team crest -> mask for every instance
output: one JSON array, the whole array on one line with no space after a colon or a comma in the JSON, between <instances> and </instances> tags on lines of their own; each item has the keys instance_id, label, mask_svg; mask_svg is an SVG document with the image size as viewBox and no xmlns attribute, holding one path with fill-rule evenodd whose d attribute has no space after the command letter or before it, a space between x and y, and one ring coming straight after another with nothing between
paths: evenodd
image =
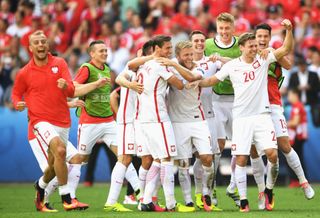
<instances>
[{"instance_id":1,"label":"team crest","mask_svg":"<svg viewBox=\"0 0 320 218\"><path fill-rule=\"evenodd\" d=\"M254 69L256 69L260 67L261 66L258 60L256 60L252 65Z\"/></svg>"},{"instance_id":2,"label":"team crest","mask_svg":"<svg viewBox=\"0 0 320 218\"><path fill-rule=\"evenodd\" d=\"M170 146L171 152L175 152L176 150L176 146L174 145L172 145Z\"/></svg>"},{"instance_id":3,"label":"team crest","mask_svg":"<svg viewBox=\"0 0 320 218\"><path fill-rule=\"evenodd\" d=\"M55 74L58 73L59 70L57 66L53 66L55 67L51 67L51 71Z\"/></svg>"},{"instance_id":4,"label":"team crest","mask_svg":"<svg viewBox=\"0 0 320 218\"><path fill-rule=\"evenodd\" d=\"M231 149L231 151L236 151L236 144L232 144Z\"/></svg>"},{"instance_id":5,"label":"team crest","mask_svg":"<svg viewBox=\"0 0 320 218\"><path fill-rule=\"evenodd\" d=\"M128 144L128 150L134 150L134 144Z\"/></svg>"}]
</instances>

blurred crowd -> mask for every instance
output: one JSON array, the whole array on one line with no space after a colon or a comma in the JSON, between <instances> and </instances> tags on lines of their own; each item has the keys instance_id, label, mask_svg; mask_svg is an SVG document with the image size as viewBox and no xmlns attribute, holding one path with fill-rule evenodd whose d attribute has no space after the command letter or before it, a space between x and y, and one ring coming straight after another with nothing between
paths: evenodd
<instances>
[{"instance_id":1,"label":"blurred crowd","mask_svg":"<svg viewBox=\"0 0 320 218\"><path fill-rule=\"evenodd\" d=\"M302 92L301 99L303 103L310 105L318 111L320 83L320 0L193 0L187 1L177 0L85 0L0 0L0 105L12 108L10 97L13 82L18 71L31 58L28 49L28 36L37 29L42 29L48 36L51 48L51 53L56 54L66 59L73 78L80 65L88 60L86 49L91 41L97 39L104 40L109 48L107 62L116 75L120 73L128 61L135 56L136 51L153 36L159 34L164 34L172 36L173 47L179 41L188 39L188 34L193 30L202 30L208 38L216 36L215 17L222 12L230 12L235 18L235 35L252 30L254 26L262 22L268 23L272 28L272 38L270 46L276 48L281 45L284 37L284 31L280 23L285 17L294 22L295 48L290 57L294 65L293 69L284 72L286 78L282 85L281 92L285 96L288 87L296 87Z\"/></svg>"}]
</instances>

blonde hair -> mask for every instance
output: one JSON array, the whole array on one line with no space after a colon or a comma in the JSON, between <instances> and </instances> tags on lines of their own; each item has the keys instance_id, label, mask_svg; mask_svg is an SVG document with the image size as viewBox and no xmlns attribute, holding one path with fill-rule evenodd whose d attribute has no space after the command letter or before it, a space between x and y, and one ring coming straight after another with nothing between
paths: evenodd
<instances>
[{"instance_id":1,"label":"blonde hair","mask_svg":"<svg viewBox=\"0 0 320 218\"><path fill-rule=\"evenodd\" d=\"M229 13L223 12L225 13L220 13L216 19L217 22L226 22L230 23L234 25L234 16Z\"/></svg>"},{"instance_id":2,"label":"blonde hair","mask_svg":"<svg viewBox=\"0 0 320 218\"><path fill-rule=\"evenodd\" d=\"M182 42L178 42L175 47L175 54L176 56L180 54L181 50L187 48L192 48L192 43L189 41L180 41Z\"/></svg>"}]
</instances>

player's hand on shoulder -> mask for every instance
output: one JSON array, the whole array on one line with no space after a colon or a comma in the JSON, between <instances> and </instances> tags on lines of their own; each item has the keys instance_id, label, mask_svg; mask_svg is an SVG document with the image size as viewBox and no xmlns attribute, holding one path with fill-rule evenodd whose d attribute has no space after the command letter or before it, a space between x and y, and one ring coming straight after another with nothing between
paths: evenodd
<instances>
[{"instance_id":1,"label":"player's hand on shoulder","mask_svg":"<svg viewBox=\"0 0 320 218\"><path fill-rule=\"evenodd\" d=\"M66 89L67 87L67 81L65 79L61 78L60 77L57 81L57 87L61 89Z\"/></svg>"},{"instance_id":2,"label":"player's hand on shoulder","mask_svg":"<svg viewBox=\"0 0 320 218\"><path fill-rule=\"evenodd\" d=\"M259 53L260 57L265 60L266 60L270 52L269 48L268 48L261 50Z\"/></svg>"},{"instance_id":3,"label":"player's hand on shoulder","mask_svg":"<svg viewBox=\"0 0 320 218\"><path fill-rule=\"evenodd\" d=\"M156 62L160 63L160 65L165 66L173 66L177 63L167 58L159 57L158 57L153 60L158 61Z\"/></svg>"},{"instance_id":4,"label":"player's hand on shoulder","mask_svg":"<svg viewBox=\"0 0 320 218\"><path fill-rule=\"evenodd\" d=\"M20 101L18 102L17 103L15 108L17 109L15 110L22 111L27 107L26 102L22 101Z\"/></svg>"},{"instance_id":5,"label":"player's hand on shoulder","mask_svg":"<svg viewBox=\"0 0 320 218\"><path fill-rule=\"evenodd\" d=\"M220 55L217 53L215 53L209 56L209 61L213 62L213 63L220 60Z\"/></svg>"},{"instance_id":6,"label":"player's hand on shoulder","mask_svg":"<svg viewBox=\"0 0 320 218\"><path fill-rule=\"evenodd\" d=\"M136 81L132 81L130 84L130 89L131 89L138 93L139 94L141 94L142 93L144 89L143 84L141 84Z\"/></svg>"},{"instance_id":7,"label":"player's hand on shoulder","mask_svg":"<svg viewBox=\"0 0 320 218\"><path fill-rule=\"evenodd\" d=\"M292 30L293 27L291 21L289 19L285 19L281 22L281 26L282 24L284 26L286 30Z\"/></svg>"}]
</instances>

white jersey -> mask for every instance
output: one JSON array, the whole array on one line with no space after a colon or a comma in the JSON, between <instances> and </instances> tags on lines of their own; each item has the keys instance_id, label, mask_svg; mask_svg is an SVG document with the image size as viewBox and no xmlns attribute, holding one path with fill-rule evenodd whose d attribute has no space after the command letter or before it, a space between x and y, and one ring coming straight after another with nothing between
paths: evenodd
<instances>
[{"instance_id":1,"label":"white jersey","mask_svg":"<svg viewBox=\"0 0 320 218\"><path fill-rule=\"evenodd\" d=\"M193 89L185 89L179 90L175 87L170 87L168 95L168 109L170 118L172 122L192 122L205 120L204 112L202 106L200 98L201 92L201 88ZM193 74L198 75L203 75L202 70L196 66L192 71ZM183 79L183 77L179 74L175 74L185 85L187 81Z\"/></svg>"},{"instance_id":2,"label":"white jersey","mask_svg":"<svg viewBox=\"0 0 320 218\"><path fill-rule=\"evenodd\" d=\"M222 81L229 76L234 88L235 94L235 98L233 106L233 119L248 116L255 115L267 112L270 112L270 107L268 95L267 84L267 75L269 64L276 61L274 54L270 52L266 60L264 60L257 55L253 63L249 64L245 62L239 58L234 59L225 64L221 69L215 76L221 81Z\"/></svg>"},{"instance_id":3,"label":"white jersey","mask_svg":"<svg viewBox=\"0 0 320 218\"><path fill-rule=\"evenodd\" d=\"M137 93L133 90L129 89L125 87L121 87L120 94L120 102L117 115L117 122L118 124L122 124L133 123L135 116L136 110L135 101L136 103ZM128 80L132 81L136 79L136 73L128 69L128 68L127 64L124 70L121 74L125 74L129 75L130 79Z\"/></svg>"},{"instance_id":4,"label":"white jersey","mask_svg":"<svg viewBox=\"0 0 320 218\"><path fill-rule=\"evenodd\" d=\"M201 92L201 96L200 97L204 111L205 117L206 118L214 117L213 108L213 102L212 104L213 98L213 94L212 87L203 87ZM205 78L209 77L213 75L217 72L217 70L221 68L221 62L219 61L213 62L209 60L209 57L203 56L203 58L198 61L194 61L201 70L202 68L203 77Z\"/></svg>"},{"instance_id":5,"label":"white jersey","mask_svg":"<svg viewBox=\"0 0 320 218\"><path fill-rule=\"evenodd\" d=\"M144 91L138 96L137 111L138 109L137 119L140 123L153 122L161 122L170 121L170 119L167 110L165 99L167 86L168 86L167 81L173 74L173 68L163 66L154 60L150 60L140 67L137 75L138 81L144 85Z\"/></svg>"}]
</instances>

